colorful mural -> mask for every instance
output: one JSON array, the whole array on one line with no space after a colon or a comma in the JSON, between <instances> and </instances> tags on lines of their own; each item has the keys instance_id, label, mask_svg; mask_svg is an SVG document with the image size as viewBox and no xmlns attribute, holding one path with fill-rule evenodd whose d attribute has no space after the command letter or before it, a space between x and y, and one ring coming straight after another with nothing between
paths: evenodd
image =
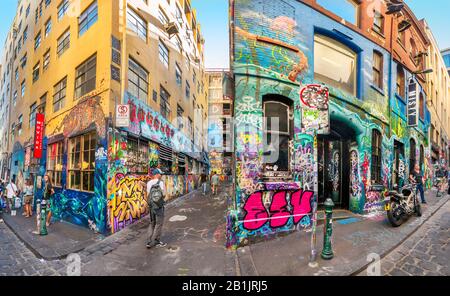
<instances>
[{"instance_id":1,"label":"colorful mural","mask_svg":"<svg viewBox=\"0 0 450 296\"><path fill-rule=\"evenodd\" d=\"M426 161L424 169L428 178L429 146L427 138L429 125L429 111L415 129L406 126L405 102L392 95L396 80L384 75L383 90L372 86L371 68L374 50L380 52L388 63L384 63L383 73L391 73L395 64L386 50L353 32L345 26L326 17L301 2L292 0L278 1L235 0L232 10L234 20L233 35L233 66L235 77L235 113L236 193L230 204L227 220L227 247L235 247L246 243L251 239L296 229L291 195L295 197L295 192L307 192L310 207L302 207L304 211L312 209L317 182L317 134L339 133L346 131L350 144L346 151L332 150L330 166L327 170L333 191L340 195L343 179L349 180L348 206L351 211L362 214L373 214L382 209L382 192L378 184L388 188L392 186L394 156L392 152L395 140L405 144L405 157L409 157L409 139L413 139L425 147ZM267 96L289 102L293 109L293 136L289 144L289 176L276 182L265 176L264 153L264 100ZM314 77L314 41L317 34L333 39L355 52L358 66L356 77L358 86L353 95L332 85L325 85ZM373 134L375 130L381 133L381 180L376 184L377 177L372 176ZM300 225L311 226L311 210ZM348 170L343 171L338 162L348 158ZM402 171L405 177L409 175L408 167L403 164ZM340 153L349 154L345 159ZM342 36L353 36L350 40Z\"/></svg>"}]
</instances>

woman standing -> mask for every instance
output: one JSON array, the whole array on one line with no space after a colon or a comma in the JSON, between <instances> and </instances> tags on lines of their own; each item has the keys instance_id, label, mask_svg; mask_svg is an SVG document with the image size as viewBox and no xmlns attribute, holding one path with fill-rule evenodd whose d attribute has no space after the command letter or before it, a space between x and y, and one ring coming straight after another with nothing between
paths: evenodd
<instances>
[{"instance_id":1,"label":"woman standing","mask_svg":"<svg viewBox=\"0 0 450 296\"><path fill-rule=\"evenodd\" d=\"M24 205L25 213L25 217L28 218L32 216L32 209L31 205L33 198L33 191L34 187L32 183L31 179L27 179L24 192L24 199L25 207Z\"/></svg>"},{"instance_id":2,"label":"woman standing","mask_svg":"<svg viewBox=\"0 0 450 296\"><path fill-rule=\"evenodd\" d=\"M46 222L46 224L47 228L50 224L52 216L51 208L52 206L52 196L54 193L53 186L50 178L49 175L45 175L44 178L45 184L43 198L47 203L48 211Z\"/></svg>"}]
</instances>

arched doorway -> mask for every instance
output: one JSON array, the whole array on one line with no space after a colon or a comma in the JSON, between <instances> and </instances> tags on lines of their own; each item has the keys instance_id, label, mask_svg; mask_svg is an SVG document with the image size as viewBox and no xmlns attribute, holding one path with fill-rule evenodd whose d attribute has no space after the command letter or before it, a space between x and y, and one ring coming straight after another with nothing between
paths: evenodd
<instances>
[{"instance_id":1,"label":"arched doorway","mask_svg":"<svg viewBox=\"0 0 450 296\"><path fill-rule=\"evenodd\" d=\"M331 198L337 208L349 209L350 195L351 186L350 182L351 162L351 153L357 153L358 149L356 138L357 134L353 128L341 120L336 120L332 119L330 123L331 129L330 135L322 135L318 136L318 186L318 199L319 205L323 204L327 198Z\"/></svg>"}]
</instances>

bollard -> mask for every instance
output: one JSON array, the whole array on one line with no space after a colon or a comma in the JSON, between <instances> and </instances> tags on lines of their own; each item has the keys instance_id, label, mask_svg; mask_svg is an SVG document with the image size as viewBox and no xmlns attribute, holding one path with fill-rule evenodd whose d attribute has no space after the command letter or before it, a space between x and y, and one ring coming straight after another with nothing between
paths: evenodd
<instances>
[{"instance_id":1,"label":"bollard","mask_svg":"<svg viewBox=\"0 0 450 296\"><path fill-rule=\"evenodd\" d=\"M41 200L37 200L36 203L36 226L37 226L35 234L40 234L41 216Z\"/></svg>"},{"instance_id":2,"label":"bollard","mask_svg":"<svg viewBox=\"0 0 450 296\"><path fill-rule=\"evenodd\" d=\"M47 203L44 199L41 203L41 211L40 228L40 235L43 236L48 235L46 224L47 210Z\"/></svg>"},{"instance_id":3,"label":"bollard","mask_svg":"<svg viewBox=\"0 0 450 296\"><path fill-rule=\"evenodd\" d=\"M326 224L324 228L324 246L322 251L321 256L324 260L331 260L334 256L332 248L331 240L332 234L332 214L334 205L333 201L329 198L325 201L324 207L325 205L326 220Z\"/></svg>"}]
</instances>

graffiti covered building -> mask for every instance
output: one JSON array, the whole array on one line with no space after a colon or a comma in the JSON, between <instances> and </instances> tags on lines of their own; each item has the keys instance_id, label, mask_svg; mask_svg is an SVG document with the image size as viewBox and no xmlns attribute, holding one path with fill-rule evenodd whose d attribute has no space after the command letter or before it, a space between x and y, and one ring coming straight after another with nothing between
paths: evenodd
<instances>
[{"instance_id":1,"label":"graffiti covered building","mask_svg":"<svg viewBox=\"0 0 450 296\"><path fill-rule=\"evenodd\" d=\"M402 7L402 14L386 14L387 7L385 1L368 1L276 0L272 1L236 0L231 3L233 64L235 84L235 118L236 193L228 215L228 245L238 245L254 238L310 226L315 195L320 206L329 197L338 207L362 214L372 213L380 209L383 189L406 182L409 172L415 164L420 164L427 177L431 174L428 132L430 121L430 115L425 104L426 98L423 57L429 43L417 20L407 6Z\"/></svg>"},{"instance_id":2,"label":"graffiti covered building","mask_svg":"<svg viewBox=\"0 0 450 296\"><path fill-rule=\"evenodd\" d=\"M7 51L2 59L8 61L8 67L0 68L2 77L10 79L11 83L1 83L1 93L6 102L0 109L10 105L10 118L0 118L9 122L1 132L8 137L7 146L0 141L5 175L16 179L18 187L22 190L25 179L30 178L35 184L35 202L42 197L43 177L46 173L52 178L55 191L52 206L53 217L90 228L101 233L114 233L135 222L147 214L146 185L153 168L158 167L165 171L164 181L167 189L167 199L173 199L192 191L198 187L198 174L207 164L205 135L202 125L208 114L204 85L205 77L204 72L203 39L195 12L190 1L151 1L129 0L111 1L91 0L69 1L44 1L18 0L17 14L13 24L15 38L7 38L5 46ZM130 122L129 126L117 127L115 117L119 104L129 106ZM37 130L37 121L44 124ZM42 139L36 137L37 133L43 135Z\"/></svg>"}]
</instances>

